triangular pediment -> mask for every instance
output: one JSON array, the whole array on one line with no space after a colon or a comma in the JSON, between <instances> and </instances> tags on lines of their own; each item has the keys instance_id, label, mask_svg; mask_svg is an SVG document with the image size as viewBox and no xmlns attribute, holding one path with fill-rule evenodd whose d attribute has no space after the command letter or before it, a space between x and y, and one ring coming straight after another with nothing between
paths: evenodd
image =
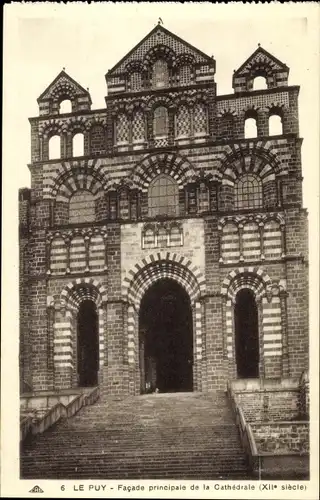
<instances>
[{"instance_id":1,"label":"triangular pediment","mask_svg":"<svg viewBox=\"0 0 320 500\"><path fill-rule=\"evenodd\" d=\"M207 55L201 51L160 25L158 25L144 38L129 52L111 69L107 73L106 77L118 75L126 72L128 68L131 64L141 65L143 67L148 59L148 54L153 50L159 47L168 53L176 61L180 58L184 57L192 61L197 64L204 64L214 66L215 62L213 58Z\"/></svg>"},{"instance_id":2,"label":"triangular pediment","mask_svg":"<svg viewBox=\"0 0 320 500\"><path fill-rule=\"evenodd\" d=\"M286 65L260 46L256 50L240 67L235 73L236 76L247 75L254 67L261 66L269 67L273 71L287 71L290 69Z\"/></svg>"},{"instance_id":3,"label":"triangular pediment","mask_svg":"<svg viewBox=\"0 0 320 500\"><path fill-rule=\"evenodd\" d=\"M65 72L65 70L62 70L49 86L45 90L39 97L37 100L38 102L53 99L58 96L64 95L71 98L82 96L89 96L89 92L85 89Z\"/></svg>"}]
</instances>

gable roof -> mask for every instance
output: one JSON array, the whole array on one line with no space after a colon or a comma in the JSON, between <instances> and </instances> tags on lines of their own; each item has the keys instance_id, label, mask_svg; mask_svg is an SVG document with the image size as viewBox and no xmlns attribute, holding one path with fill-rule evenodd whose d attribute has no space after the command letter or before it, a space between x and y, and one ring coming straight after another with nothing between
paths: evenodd
<instances>
[{"instance_id":1,"label":"gable roof","mask_svg":"<svg viewBox=\"0 0 320 500\"><path fill-rule=\"evenodd\" d=\"M123 72L126 64L134 59L141 60L151 47L156 45L160 42L161 44L175 46L176 50L180 49L180 53L186 52L195 56L198 62L201 62L209 64L213 64L215 63L214 59L170 31L158 24L113 67L107 72L106 77ZM161 40L155 40L152 44L152 40L156 36L161 36L162 34ZM136 53L138 57L133 57Z\"/></svg>"},{"instance_id":2,"label":"gable roof","mask_svg":"<svg viewBox=\"0 0 320 500\"><path fill-rule=\"evenodd\" d=\"M38 103L43 100L46 100L52 98L52 93L59 85L68 86L72 88L75 95L79 96L83 96L85 95L90 97L89 92L85 89L77 82L64 71L66 70L62 70L52 82L48 86L44 91L38 98L37 101Z\"/></svg>"},{"instance_id":3,"label":"gable roof","mask_svg":"<svg viewBox=\"0 0 320 500\"><path fill-rule=\"evenodd\" d=\"M273 70L278 71L289 71L289 67L274 56L263 48L260 45L235 72L234 75L238 75L245 74L249 71L254 64L262 62L267 64L272 67Z\"/></svg>"}]
</instances>

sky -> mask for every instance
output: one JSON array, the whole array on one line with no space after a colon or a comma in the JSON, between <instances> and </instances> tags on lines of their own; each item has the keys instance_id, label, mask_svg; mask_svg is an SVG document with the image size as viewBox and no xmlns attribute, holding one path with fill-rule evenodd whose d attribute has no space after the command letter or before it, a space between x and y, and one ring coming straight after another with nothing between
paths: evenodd
<instances>
[{"instance_id":1,"label":"sky","mask_svg":"<svg viewBox=\"0 0 320 500\"><path fill-rule=\"evenodd\" d=\"M290 67L289 85L301 85L299 100L300 136L304 138L302 152L304 205L309 211L310 290L317 292L310 294L310 331L318 333L318 315L319 213L319 53L320 5L316 2L273 4L243 4L239 2L218 5L210 3L107 3L76 3L60 4L51 2L6 4L4 8L4 45L3 174L2 209L3 227L2 250L2 284L7 293L2 294L2 331L6 332L2 349L2 380L10 380L10 390L18 390L18 379L13 377L12 360L18 358L18 188L31 185L27 165L30 161L30 125L27 118L38 115L37 98L64 67L69 75L90 91L93 103L92 109L104 108L107 91L104 75L156 25L160 16L165 27L209 55L216 58L216 78L218 94L232 93L232 73L257 49L258 43ZM311 337L311 352L317 349L317 334ZM4 443L2 452L8 456L16 453ZM5 463L1 469L5 478Z\"/></svg>"}]
</instances>

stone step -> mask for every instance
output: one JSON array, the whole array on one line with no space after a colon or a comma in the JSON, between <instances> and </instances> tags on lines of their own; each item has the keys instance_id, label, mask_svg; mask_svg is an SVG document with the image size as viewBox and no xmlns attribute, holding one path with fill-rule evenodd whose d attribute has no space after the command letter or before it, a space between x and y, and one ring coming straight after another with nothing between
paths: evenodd
<instances>
[{"instance_id":1,"label":"stone step","mask_svg":"<svg viewBox=\"0 0 320 500\"><path fill-rule=\"evenodd\" d=\"M45 433L25 442L21 451L21 469L22 477L29 478L41 477L50 479L59 478L71 479L84 478L136 478L158 478L195 479L246 476L246 463L232 413L225 395L221 391L218 395L194 393L168 395L160 394L126 398L109 398L92 406L85 407L73 418L59 422Z\"/></svg>"}]
</instances>

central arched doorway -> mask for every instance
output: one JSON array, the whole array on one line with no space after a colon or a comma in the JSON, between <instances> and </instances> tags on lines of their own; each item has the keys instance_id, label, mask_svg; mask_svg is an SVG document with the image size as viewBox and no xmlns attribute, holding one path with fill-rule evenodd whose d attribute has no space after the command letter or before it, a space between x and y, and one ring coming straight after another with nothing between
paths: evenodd
<instances>
[{"instance_id":1,"label":"central arched doorway","mask_svg":"<svg viewBox=\"0 0 320 500\"><path fill-rule=\"evenodd\" d=\"M77 362L79 387L85 387L96 386L98 382L99 356L98 327L98 317L95 303L90 300L84 300L80 305L77 318L78 339L77 352L78 350Z\"/></svg>"},{"instance_id":2,"label":"central arched doorway","mask_svg":"<svg viewBox=\"0 0 320 500\"><path fill-rule=\"evenodd\" d=\"M257 305L253 291L249 289L242 289L236 294L235 313L235 340L236 356L237 374L239 378L259 378L259 340L258 317Z\"/></svg>"},{"instance_id":3,"label":"central arched doorway","mask_svg":"<svg viewBox=\"0 0 320 500\"><path fill-rule=\"evenodd\" d=\"M156 388L160 392L185 392L193 390L193 335L191 306L189 297L184 288L172 279L165 278L154 283L146 292L141 301L139 320L139 333L141 386L141 392L154 392Z\"/></svg>"}]
</instances>

